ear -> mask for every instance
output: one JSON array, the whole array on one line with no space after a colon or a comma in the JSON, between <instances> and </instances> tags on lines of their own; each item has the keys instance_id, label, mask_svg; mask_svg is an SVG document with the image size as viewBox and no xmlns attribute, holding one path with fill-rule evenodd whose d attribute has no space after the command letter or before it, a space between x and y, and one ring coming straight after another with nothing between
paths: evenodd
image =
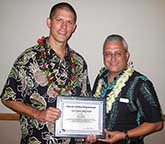
<instances>
[{"instance_id":1,"label":"ear","mask_svg":"<svg viewBox=\"0 0 165 144\"><path fill-rule=\"evenodd\" d=\"M76 23L73 28L72 33L74 33L77 27Z\"/></svg>"},{"instance_id":2,"label":"ear","mask_svg":"<svg viewBox=\"0 0 165 144\"><path fill-rule=\"evenodd\" d=\"M49 18L47 18L47 25L49 29L51 26L51 19Z\"/></svg>"},{"instance_id":3,"label":"ear","mask_svg":"<svg viewBox=\"0 0 165 144\"><path fill-rule=\"evenodd\" d=\"M127 62L128 62L130 55L129 51L128 53L127 51L126 54Z\"/></svg>"}]
</instances>

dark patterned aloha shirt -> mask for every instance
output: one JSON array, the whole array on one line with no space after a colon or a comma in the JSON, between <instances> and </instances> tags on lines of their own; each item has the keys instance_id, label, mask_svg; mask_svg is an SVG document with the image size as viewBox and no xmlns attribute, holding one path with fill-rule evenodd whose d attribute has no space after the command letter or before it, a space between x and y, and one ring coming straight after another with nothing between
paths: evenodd
<instances>
[{"instance_id":1,"label":"dark patterned aloha shirt","mask_svg":"<svg viewBox=\"0 0 165 144\"><path fill-rule=\"evenodd\" d=\"M10 73L4 88L2 92L1 98L6 100L21 101L26 104L31 106L39 110L44 110L51 106L55 107L56 99L56 95L89 96L91 92L90 87L87 71L87 65L83 57L78 54L67 45L66 50L67 50L65 56L62 61L51 48L48 44L48 38L45 38L43 45L37 45L26 50L18 57L13 66ZM21 144L54 144L59 143L68 144L70 140L66 138L56 139L53 134L54 130L54 125L44 122L40 122L37 120L25 115L20 115L20 122L22 134ZM53 83L50 83L50 78ZM45 55L43 57L43 51ZM44 57L44 63L42 62ZM49 74L49 79L47 78Z\"/></svg>"},{"instance_id":2,"label":"dark patterned aloha shirt","mask_svg":"<svg viewBox=\"0 0 165 144\"><path fill-rule=\"evenodd\" d=\"M145 122L157 122L162 121L161 115L162 116L160 105L155 91L153 85L149 79L145 76L136 71L134 71L130 78L128 80L125 84L126 84L122 89L122 90L116 98L114 103L112 104L112 108L106 115L106 128L112 131L116 130L121 131L125 131L136 127L142 123ZM104 68L103 67L100 71L100 72L96 78L93 89L93 94L95 94L98 85L98 81L101 79L103 80L101 92L100 90L100 97L107 97L107 94L111 92L111 91L115 85L117 80L118 80L122 73L121 73L116 77L112 83L108 84L108 70ZM143 144L143 139L144 138L140 137L139 138L135 138L131 139L131 143L134 144ZM116 144L126 144L126 142L125 141L121 141Z\"/></svg>"}]
</instances>

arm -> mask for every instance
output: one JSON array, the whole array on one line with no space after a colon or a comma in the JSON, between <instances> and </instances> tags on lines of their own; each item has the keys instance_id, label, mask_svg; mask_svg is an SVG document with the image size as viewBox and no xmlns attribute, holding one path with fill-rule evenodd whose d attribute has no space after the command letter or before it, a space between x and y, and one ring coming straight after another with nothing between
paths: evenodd
<instances>
[{"instance_id":1,"label":"arm","mask_svg":"<svg viewBox=\"0 0 165 144\"><path fill-rule=\"evenodd\" d=\"M150 134L151 133L161 130L163 127L163 121L161 121L159 122L151 123L145 122L138 127L130 130L128 131L126 132L128 132L128 136L131 138L132 137L136 137Z\"/></svg>"},{"instance_id":2,"label":"arm","mask_svg":"<svg viewBox=\"0 0 165 144\"><path fill-rule=\"evenodd\" d=\"M109 131L105 130L106 135L106 139L100 141L111 142L113 142L111 143L121 140L123 140L129 137L130 138L134 138L144 136L159 130L162 129L163 125L163 122L161 118L161 111L159 102L155 91L151 82L147 80L148 81L140 81L139 86L140 87L136 88L137 98L137 103L138 107L141 107L141 112L143 115L141 116L144 122L139 125L139 126L129 130L126 132L120 131Z\"/></svg>"},{"instance_id":3,"label":"arm","mask_svg":"<svg viewBox=\"0 0 165 144\"><path fill-rule=\"evenodd\" d=\"M143 136L154 132L159 130L163 128L163 121L159 122L153 123L148 123L146 122L137 127L133 129L128 130L127 133L119 131L109 131L105 129L106 138L104 139L97 139L99 141L110 143L114 143L118 141L126 139L126 137L131 138ZM91 143L96 141L96 137L97 136L89 135L86 140L87 142Z\"/></svg>"},{"instance_id":4,"label":"arm","mask_svg":"<svg viewBox=\"0 0 165 144\"><path fill-rule=\"evenodd\" d=\"M159 130L163 128L163 122L161 121L162 122L150 123L146 122L137 127L133 129L128 130L127 133L128 137L130 138L142 136L152 133ZM126 139L126 134L125 132L117 131L111 131L105 130L106 136L106 138L104 139L98 139L99 141L112 143L117 142L117 141Z\"/></svg>"},{"instance_id":5,"label":"arm","mask_svg":"<svg viewBox=\"0 0 165 144\"><path fill-rule=\"evenodd\" d=\"M50 107L45 110L38 110L28 105L24 104L24 103L19 101L5 100L1 100L4 105L13 110L21 114L24 114L36 119L43 122L49 122L54 123L60 116L60 110L56 108Z\"/></svg>"}]
</instances>

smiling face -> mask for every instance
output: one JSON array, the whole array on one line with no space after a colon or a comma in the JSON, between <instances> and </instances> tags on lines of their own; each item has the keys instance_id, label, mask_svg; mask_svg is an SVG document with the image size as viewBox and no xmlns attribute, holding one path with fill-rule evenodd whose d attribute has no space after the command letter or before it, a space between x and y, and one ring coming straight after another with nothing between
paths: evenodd
<instances>
[{"instance_id":1,"label":"smiling face","mask_svg":"<svg viewBox=\"0 0 165 144\"><path fill-rule=\"evenodd\" d=\"M75 16L71 11L64 9L57 9L53 17L52 18L48 18L47 20L47 24L50 30L50 36L49 34L50 39L52 39L56 42L60 43L64 43L65 44L70 37L71 35L74 31L76 27L75 20Z\"/></svg>"},{"instance_id":2,"label":"smiling face","mask_svg":"<svg viewBox=\"0 0 165 144\"><path fill-rule=\"evenodd\" d=\"M112 75L116 76L117 75L124 70L127 65L127 62L129 58L129 52L126 51L122 42L123 41L114 40L116 41L106 41L106 43L104 45L103 51L104 63L105 67L110 71Z\"/></svg>"}]
</instances>

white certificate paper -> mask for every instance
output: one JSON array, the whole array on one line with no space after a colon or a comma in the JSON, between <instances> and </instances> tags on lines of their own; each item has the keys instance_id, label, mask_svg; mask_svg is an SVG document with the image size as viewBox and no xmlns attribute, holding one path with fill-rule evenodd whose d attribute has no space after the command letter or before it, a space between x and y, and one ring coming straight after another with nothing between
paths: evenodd
<instances>
[{"instance_id":1,"label":"white certificate paper","mask_svg":"<svg viewBox=\"0 0 165 144\"><path fill-rule=\"evenodd\" d=\"M99 120L99 112L98 114L99 109L99 105L91 104L78 104L74 103L70 104L65 102L63 112L64 112L63 119L63 128L66 130L89 130L98 131L99 127L99 126L95 124L97 124Z\"/></svg>"},{"instance_id":2,"label":"white certificate paper","mask_svg":"<svg viewBox=\"0 0 165 144\"><path fill-rule=\"evenodd\" d=\"M57 106L62 112L60 119L56 121L55 132L55 136L58 137L85 137L90 134L94 134L98 136L98 137L103 136L104 122L105 108L105 104L103 99L93 98L76 97L66 96L68 97L60 96L58 97L57 98Z\"/></svg>"}]
</instances>

